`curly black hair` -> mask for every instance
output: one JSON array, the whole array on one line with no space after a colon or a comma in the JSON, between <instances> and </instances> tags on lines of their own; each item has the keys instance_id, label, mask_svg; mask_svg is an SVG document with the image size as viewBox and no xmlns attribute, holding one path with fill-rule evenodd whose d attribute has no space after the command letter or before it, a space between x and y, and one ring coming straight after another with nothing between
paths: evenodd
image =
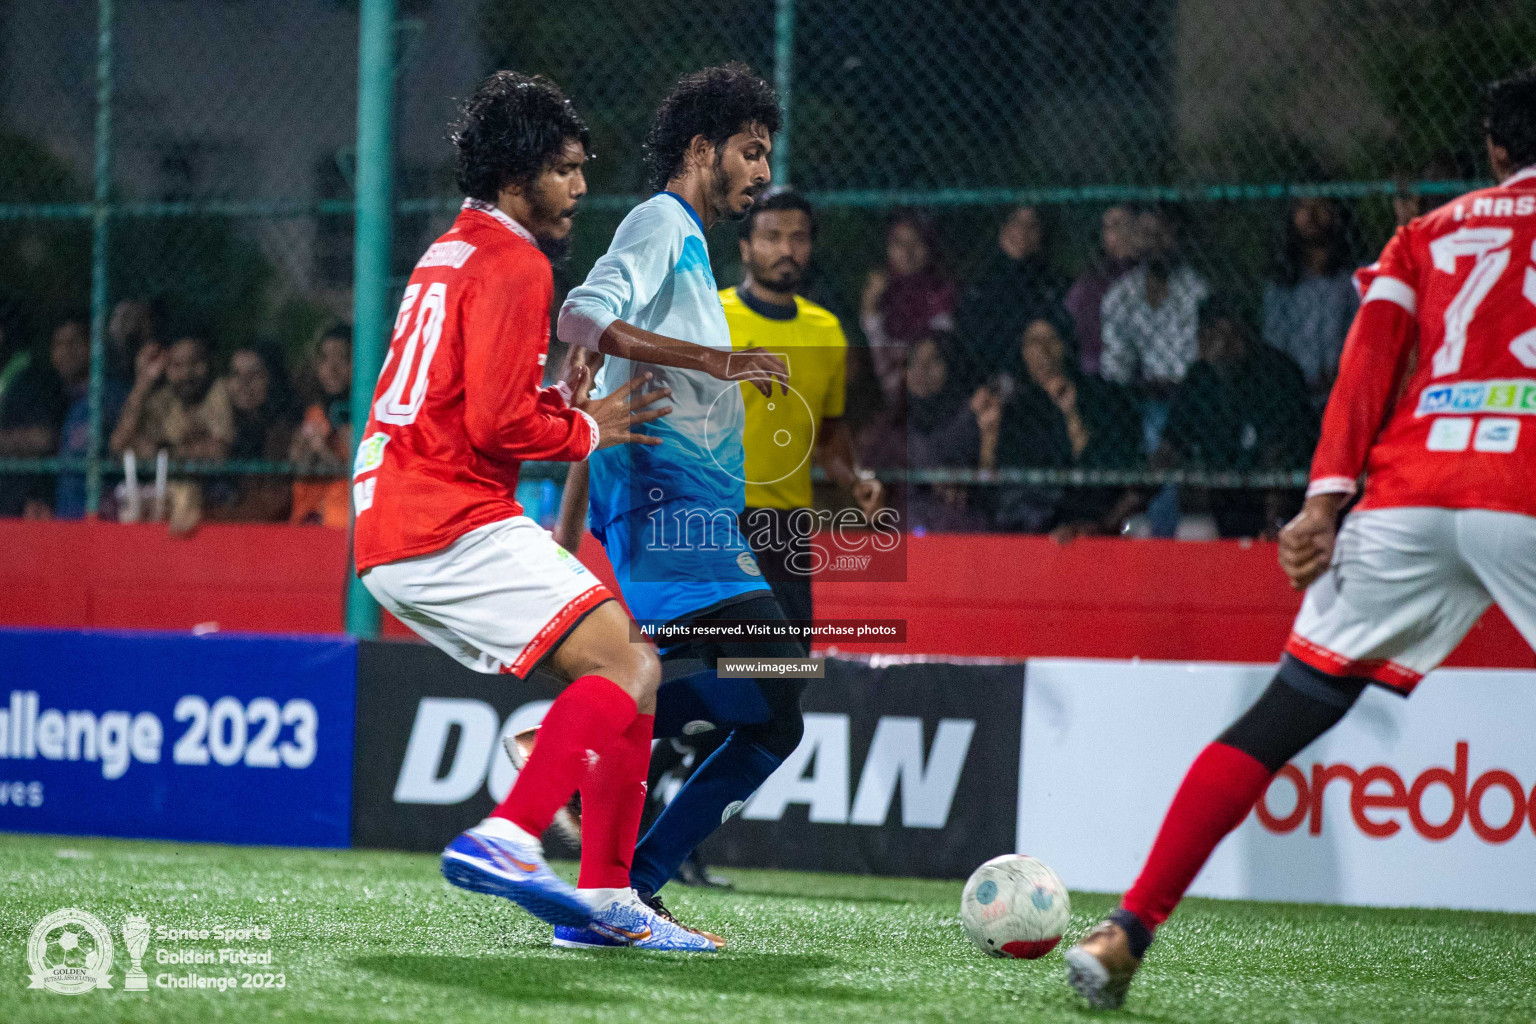
<instances>
[{"instance_id":1,"label":"curly black hair","mask_svg":"<svg viewBox=\"0 0 1536 1024\"><path fill-rule=\"evenodd\" d=\"M731 136L758 124L771 135L777 134L782 122L778 94L744 63L734 62L683 75L658 109L644 143L651 189L659 191L683 169L686 152L694 137L702 135L719 151Z\"/></svg>"},{"instance_id":2,"label":"curly black hair","mask_svg":"<svg viewBox=\"0 0 1536 1024\"><path fill-rule=\"evenodd\" d=\"M457 180L462 193L472 198L495 203L502 189L512 184L527 189L546 166L560 155L569 141L576 140L585 148L590 146L590 130L573 105L554 82L542 76L502 70L487 77L461 107L449 138L457 150Z\"/></svg>"},{"instance_id":3,"label":"curly black hair","mask_svg":"<svg viewBox=\"0 0 1536 1024\"><path fill-rule=\"evenodd\" d=\"M1536 66L1489 85L1486 92L1487 112L1485 124L1487 133L1494 143L1505 148L1516 168L1523 168L1536 163Z\"/></svg>"}]
</instances>

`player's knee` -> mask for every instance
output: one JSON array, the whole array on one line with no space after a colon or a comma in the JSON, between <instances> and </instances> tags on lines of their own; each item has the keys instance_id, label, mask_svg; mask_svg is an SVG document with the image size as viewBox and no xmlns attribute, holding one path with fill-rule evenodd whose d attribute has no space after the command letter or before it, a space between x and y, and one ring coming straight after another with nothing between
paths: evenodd
<instances>
[{"instance_id":1,"label":"player's knee","mask_svg":"<svg viewBox=\"0 0 1536 1024\"><path fill-rule=\"evenodd\" d=\"M662 673L661 665L653 647L648 644L622 642L606 646L587 671L608 678L627 692L636 702L642 713L653 713L656 692L660 684Z\"/></svg>"},{"instance_id":2,"label":"player's knee","mask_svg":"<svg viewBox=\"0 0 1536 1024\"><path fill-rule=\"evenodd\" d=\"M627 644L628 652L628 663L625 667L625 672L630 681L632 694L642 706L643 711L647 705L654 709L655 696L662 678L662 666L654 648L647 644L632 644Z\"/></svg>"}]
</instances>

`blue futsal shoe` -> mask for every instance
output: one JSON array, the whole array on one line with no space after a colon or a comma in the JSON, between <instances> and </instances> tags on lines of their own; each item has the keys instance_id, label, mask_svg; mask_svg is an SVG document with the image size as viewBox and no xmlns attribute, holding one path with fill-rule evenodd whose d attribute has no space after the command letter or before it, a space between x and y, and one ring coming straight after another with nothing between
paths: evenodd
<instances>
[{"instance_id":1,"label":"blue futsal shoe","mask_svg":"<svg viewBox=\"0 0 1536 1024\"><path fill-rule=\"evenodd\" d=\"M634 890L622 890L601 900L593 911L591 923L585 927L556 926L552 945L563 948L628 948L680 952L715 952L725 944L723 939L681 925L668 914L658 913L642 902Z\"/></svg>"},{"instance_id":2,"label":"blue futsal shoe","mask_svg":"<svg viewBox=\"0 0 1536 1024\"><path fill-rule=\"evenodd\" d=\"M539 842L508 820L489 818L459 835L444 851L441 858L441 872L452 885L472 891L507 898L532 914L555 925L583 928L592 920L592 912L575 889L552 872L545 860Z\"/></svg>"}]
</instances>

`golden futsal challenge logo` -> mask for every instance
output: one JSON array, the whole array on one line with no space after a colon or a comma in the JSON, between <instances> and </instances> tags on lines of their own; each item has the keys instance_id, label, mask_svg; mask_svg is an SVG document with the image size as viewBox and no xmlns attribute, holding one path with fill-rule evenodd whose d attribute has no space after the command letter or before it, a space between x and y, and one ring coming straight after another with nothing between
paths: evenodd
<instances>
[{"instance_id":1,"label":"golden futsal challenge logo","mask_svg":"<svg viewBox=\"0 0 1536 1024\"><path fill-rule=\"evenodd\" d=\"M114 962L115 948L111 932L98 917L76 908L64 908L46 916L33 929L27 942L27 958L30 971L28 987L63 995L78 995L97 989L112 989L111 970ZM141 966L150 935L150 926L142 915L128 915L121 932L132 964L124 976L124 991L148 991L148 979Z\"/></svg>"}]
</instances>

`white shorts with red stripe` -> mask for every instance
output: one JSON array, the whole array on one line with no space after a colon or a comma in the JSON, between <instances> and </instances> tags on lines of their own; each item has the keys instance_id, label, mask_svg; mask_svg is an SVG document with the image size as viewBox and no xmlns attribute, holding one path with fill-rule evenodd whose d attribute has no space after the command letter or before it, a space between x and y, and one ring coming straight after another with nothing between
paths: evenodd
<instances>
[{"instance_id":1,"label":"white shorts with red stripe","mask_svg":"<svg viewBox=\"0 0 1536 1024\"><path fill-rule=\"evenodd\" d=\"M1348 515L1339 535L1331 568L1309 588L1285 649L1292 656L1329 675L1369 679L1406 693L1450 654L1491 603L1496 602L1528 643L1536 647L1536 517L1480 509L1415 508L1360 510Z\"/></svg>"},{"instance_id":2,"label":"white shorts with red stripe","mask_svg":"<svg viewBox=\"0 0 1536 1024\"><path fill-rule=\"evenodd\" d=\"M555 543L550 533L528 517L520 516L474 529L439 551L373 567L362 578L366 587L383 606L422 637L475 671L526 676L592 608L612 597L608 590L577 558Z\"/></svg>"}]
</instances>

